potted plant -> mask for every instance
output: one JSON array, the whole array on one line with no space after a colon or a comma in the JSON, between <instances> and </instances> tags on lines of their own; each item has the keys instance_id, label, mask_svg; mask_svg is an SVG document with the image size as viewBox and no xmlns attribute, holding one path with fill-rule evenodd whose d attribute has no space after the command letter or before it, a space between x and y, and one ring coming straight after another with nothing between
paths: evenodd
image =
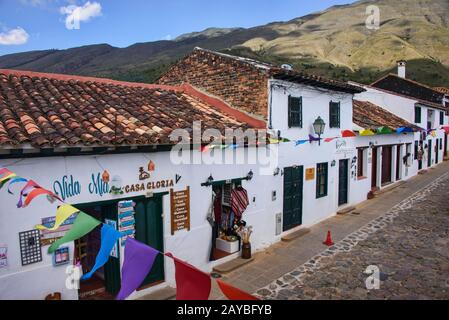
<instances>
[{"instance_id":1,"label":"potted plant","mask_svg":"<svg viewBox=\"0 0 449 320\"><path fill-rule=\"evenodd\" d=\"M242 259L251 259L251 247L250 238L253 231L253 226L248 226L250 227L243 227L239 230L239 234L242 240Z\"/></svg>"}]
</instances>

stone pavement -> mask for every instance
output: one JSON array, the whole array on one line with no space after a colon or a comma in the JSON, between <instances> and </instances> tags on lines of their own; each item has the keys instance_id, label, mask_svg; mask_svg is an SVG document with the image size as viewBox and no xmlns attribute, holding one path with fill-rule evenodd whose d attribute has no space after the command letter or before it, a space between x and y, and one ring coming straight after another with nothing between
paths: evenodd
<instances>
[{"instance_id":1,"label":"stone pavement","mask_svg":"<svg viewBox=\"0 0 449 320\"><path fill-rule=\"evenodd\" d=\"M255 261L233 272L223 275L222 280L248 292L255 293L264 299L409 299L417 298L449 299L449 284L447 280L449 272L449 211L448 207L449 187L449 163L445 162L425 174L415 177L404 184L371 200L358 205L356 211L359 215L349 214L331 218L311 228L311 232L289 243L279 243L256 255ZM365 281L368 276L364 272L369 265L375 265L380 268L381 290L366 291ZM335 247L328 248L322 244L329 228L332 232ZM211 299L224 299L221 293L214 283Z\"/></svg>"}]
</instances>

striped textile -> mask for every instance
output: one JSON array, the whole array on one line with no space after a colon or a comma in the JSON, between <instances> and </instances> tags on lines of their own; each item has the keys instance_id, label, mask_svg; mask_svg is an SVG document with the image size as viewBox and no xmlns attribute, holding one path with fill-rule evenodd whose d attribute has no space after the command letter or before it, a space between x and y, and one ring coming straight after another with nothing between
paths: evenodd
<instances>
[{"instance_id":1,"label":"striped textile","mask_svg":"<svg viewBox=\"0 0 449 320\"><path fill-rule=\"evenodd\" d=\"M231 197L232 198L231 202L232 210L235 214L237 217L241 218L244 211L245 211L249 204L248 196L247 192L244 188L240 187L232 190Z\"/></svg>"}]
</instances>

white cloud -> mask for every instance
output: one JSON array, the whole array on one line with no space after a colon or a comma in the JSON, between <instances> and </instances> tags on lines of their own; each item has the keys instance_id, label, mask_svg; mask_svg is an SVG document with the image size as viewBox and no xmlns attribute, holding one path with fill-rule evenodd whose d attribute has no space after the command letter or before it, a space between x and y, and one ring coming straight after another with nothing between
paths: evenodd
<instances>
[{"instance_id":1,"label":"white cloud","mask_svg":"<svg viewBox=\"0 0 449 320\"><path fill-rule=\"evenodd\" d=\"M66 15L65 22L67 29L80 29L80 22L86 22L90 21L93 17L101 16L102 12L102 8L100 3L96 2L92 2L88 1L82 6L71 5L62 7L60 8L60 12L62 15Z\"/></svg>"},{"instance_id":2,"label":"white cloud","mask_svg":"<svg viewBox=\"0 0 449 320\"><path fill-rule=\"evenodd\" d=\"M27 43L28 39L29 39L29 35L23 28L19 27L15 28L5 32L0 33L0 45L19 45Z\"/></svg>"}]
</instances>

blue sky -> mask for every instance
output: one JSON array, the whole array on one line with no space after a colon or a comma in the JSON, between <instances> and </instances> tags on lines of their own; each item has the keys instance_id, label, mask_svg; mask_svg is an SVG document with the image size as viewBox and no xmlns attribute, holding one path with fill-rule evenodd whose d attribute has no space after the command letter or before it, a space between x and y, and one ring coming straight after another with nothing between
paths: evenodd
<instances>
[{"instance_id":1,"label":"blue sky","mask_svg":"<svg viewBox=\"0 0 449 320\"><path fill-rule=\"evenodd\" d=\"M111 0L0 0L0 55L25 51L47 49L62 49L92 44L105 43L120 47L125 47L138 42L172 39L184 33L202 30L209 27L251 27L275 21L283 21L328 8L333 5L354 2L350 0L211 0L167 0L163 1L143 0L129 0L125 1ZM72 29L75 25L70 17L77 17L79 21L79 29Z\"/></svg>"}]
</instances>

